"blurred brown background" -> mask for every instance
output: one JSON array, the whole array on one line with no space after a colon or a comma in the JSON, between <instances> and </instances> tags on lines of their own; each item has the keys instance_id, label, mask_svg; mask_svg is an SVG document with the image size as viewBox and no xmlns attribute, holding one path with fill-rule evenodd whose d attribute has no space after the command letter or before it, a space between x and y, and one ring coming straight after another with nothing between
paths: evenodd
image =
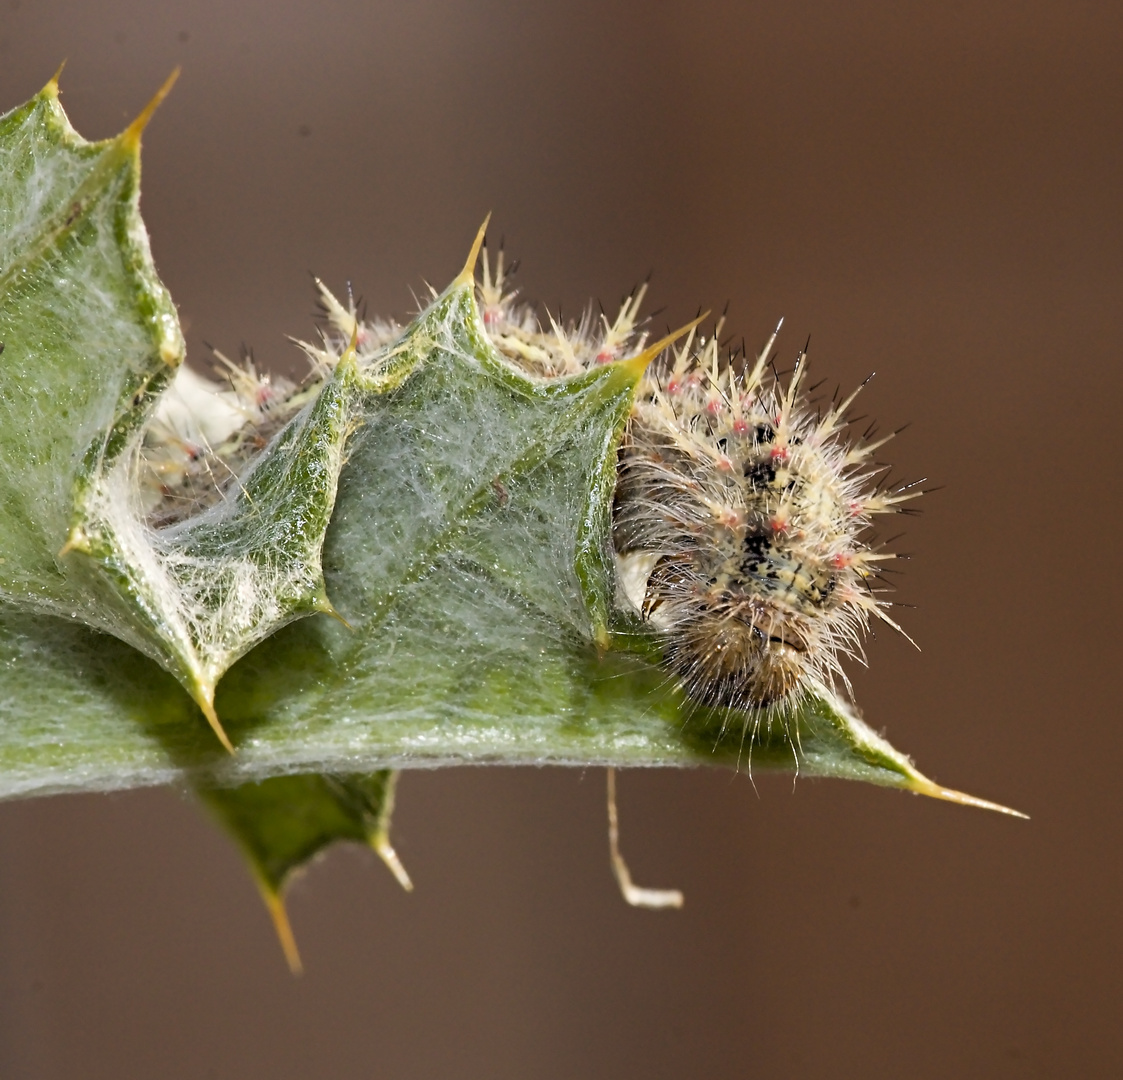
<instances>
[{"instance_id":1,"label":"blurred brown background","mask_svg":"<svg viewBox=\"0 0 1123 1080\"><path fill-rule=\"evenodd\" d=\"M339 290L349 278L374 311L407 316L426 279L442 286L460 266L476 226L490 208L529 297L571 313L593 296L610 305L650 270L659 326L731 300L729 325L757 344L783 314L785 358L811 333L813 371L848 388L876 369L863 404L887 425L913 424L892 449L901 474L944 485L907 529L902 621L924 650L882 634L854 683L864 714L938 780L1027 810L1029 823L850 784L719 774L627 772L620 781L625 849L642 883L684 887L688 906L676 915L626 909L608 872L601 772L476 770L407 774L401 785L395 838L418 888L406 897L369 852L340 848L295 886L289 903L308 974L290 979L252 884L233 849L186 799L163 791L0 805L0 1076L24 1078L573 1077L1094 1077L1123 1075L1121 811L1118 662L1123 242L1123 8L1105 3L485 3L306 0L172 3L0 1L0 110L25 101L67 57L62 100L82 133L101 138L122 129L177 63L185 73L145 137L144 208L158 265L182 311L192 357L250 342L265 364L295 363L284 335L310 332L311 269Z\"/></svg>"}]
</instances>

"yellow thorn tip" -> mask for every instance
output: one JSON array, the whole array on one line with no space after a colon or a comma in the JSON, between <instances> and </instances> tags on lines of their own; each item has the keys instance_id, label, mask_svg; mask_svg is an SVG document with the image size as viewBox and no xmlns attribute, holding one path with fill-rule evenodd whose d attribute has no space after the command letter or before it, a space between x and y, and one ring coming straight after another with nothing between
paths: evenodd
<instances>
[{"instance_id":1,"label":"yellow thorn tip","mask_svg":"<svg viewBox=\"0 0 1123 1080\"><path fill-rule=\"evenodd\" d=\"M71 531L64 545L58 553L57 558L62 558L75 551L86 554L90 553L89 538L79 526L75 526Z\"/></svg>"},{"instance_id":2,"label":"yellow thorn tip","mask_svg":"<svg viewBox=\"0 0 1123 1080\"><path fill-rule=\"evenodd\" d=\"M357 362L357 352L359 325L359 319L355 318L348 345L340 359L340 366L348 362L354 363Z\"/></svg>"},{"instance_id":3,"label":"yellow thorn tip","mask_svg":"<svg viewBox=\"0 0 1123 1080\"><path fill-rule=\"evenodd\" d=\"M291 973L296 976L303 974L303 967L289 918L281 895L263 882L259 882L260 891Z\"/></svg>"},{"instance_id":4,"label":"yellow thorn tip","mask_svg":"<svg viewBox=\"0 0 1123 1080\"><path fill-rule=\"evenodd\" d=\"M117 141L124 148L135 151L139 148L142 133L151 119L156 110L163 101L172 88L179 76L181 69L177 66L135 120L118 136Z\"/></svg>"},{"instance_id":5,"label":"yellow thorn tip","mask_svg":"<svg viewBox=\"0 0 1123 1080\"><path fill-rule=\"evenodd\" d=\"M215 734L226 750L231 754L236 754L235 749L228 737L218 717L213 704L213 686L199 686L196 700Z\"/></svg>"},{"instance_id":6,"label":"yellow thorn tip","mask_svg":"<svg viewBox=\"0 0 1123 1080\"><path fill-rule=\"evenodd\" d=\"M958 791L942 787L922 775L918 774L907 784L907 789L917 794L955 803L993 811L1007 815L1028 820L1029 815L1005 806Z\"/></svg>"},{"instance_id":7,"label":"yellow thorn tip","mask_svg":"<svg viewBox=\"0 0 1123 1080\"><path fill-rule=\"evenodd\" d=\"M44 87L42 93L48 94L52 97L57 98L59 90L59 84L60 78L67 61L64 59L60 64L55 73Z\"/></svg>"},{"instance_id":8,"label":"yellow thorn tip","mask_svg":"<svg viewBox=\"0 0 1123 1080\"><path fill-rule=\"evenodd\" d=\"M335 619L348 629L353 631L354 627L348 621L334 606L326 596L320 599L317 603L316 610Z\"/></svg>"},{"instance_id":9,"label":"yellow thorn tip","mask_svg":"<svg viewBox=\"0 0 1123 1080\"><path fill-rule=\"evenodd\" d=\"M405 891L412 892L414 887L409 875L385 833L381 833L373 836L370 841L372 847Z\"/></svg>"},{"instance_id":10,"label":"yellow thorn tip","mask_svg":"<svg viewBox=\"0 0 1123 1080\"><path fill-rule=\"evenodd\" d=\"M626 369L632 372L637 382L643 375L648 367L662 352L676 341L695 328L709 316L710 312L706 311L677 330L664 337L635 356L616 361L615 366Z\"/></svg>"},{"instance_id":11,"label":"yellow thorn tip","mask_svg":"<svg viewBox=\"0 0 1123 1080\"><path fill-rule=\"evenodd\" d=\"M453 286L468 286L474 284L474 272L476 263L485 238L488 225L490 221L491 214L489 211L477 233L464 267L458 276L454 279Z\"/></svg>"}]
</instances>

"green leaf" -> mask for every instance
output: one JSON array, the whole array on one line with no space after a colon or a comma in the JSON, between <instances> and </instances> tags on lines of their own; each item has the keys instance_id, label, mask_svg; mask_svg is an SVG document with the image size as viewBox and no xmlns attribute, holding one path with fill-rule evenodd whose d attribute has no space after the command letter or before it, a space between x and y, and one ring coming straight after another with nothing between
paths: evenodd
<instances>
[{"instance_id":1,"label":"green leaf","mask_svg":"<svg viewBox=\"0 0 1123 1080\"><path fill-rule=\"evenodd\" d=\"M1 118L0 394L1 596L0 643L7 721L0 738L0 793L121 787L185 776L228 785L294 772L370 773L395 765L486 761L680 765L721 762L790 768L931 792L907 760L871 733L846 703L820 685L795 704L748 716L698 707L665 674L644 626L618 609L609 534L617 448L642 370L664 342L642 355L550 381L516 371L492 346L477 310L472 274L480 237L462 274L390 345L360 368L352 348L315 399L279 433L227 501L167 530L145 526L135 491L138 440L183 349L173 304L155 275L138 209L139 135L167 87L118 138L90 144L70 129L52 81L31 103ZM107 631L161 663L197 700L244 651L218 690L219 705L240 752L233 758L218 753L182 697L142 659L99 631ZM292 618L332 606L343 620Z\"/></svg>"},{"instance_id":2,"label":"green leaf","mask_svg":"<svg viewBox=\"0 0 1123 1080\"><path fill-rule=\"evenodd\" d=\"M71 615L99 627L132 621L115 598L90 583L81 570L58 558L75 519L76 491L136 433L183 354L183 342L171 300L155 275L138 211L139 137L146 115L116 139L90 144L73 132L58 102L54 79L31 103L0 118L0 340L4 346L0 375L0 545L0 588L6 605Z\"/></svg>"},{"instance_id":3,"label":"green leaf","mask_svg":"<svg viewBox=\"0 0 1123 1080\"><path fill-rule=\"evenodd\" d=\"M413 887L389 841L389 830L398 773L386 769L368 776L300 775L278 777L233 788L202 787L199 794L206 805L235 838L245 854L274 924L291 969L298 973L302 967L283 901L283 891L293 875L330 845L343 840L368 845L381 857L406 891Z\"/></svg>"},{"instance_id":4,"label":"green leaf","mask_svg":"<svg viewBox=\"0 0 1123 1080\"><path fill-rule=\"evenodd\" d=\"M183 358L183 342L173 304L156 276L138 207L140 134L174 76L135 123L115 139L89 144L74 132L60 107L54 80L30 104L0 119L0 166L6 179L0 201L0 336L5 348L0 374L0 493L5 511L0 520L0 590L8 605L72 617L126 640L170 671L197 701L221 740L227 740L213 708L214 685L235 660L282 625L314 611L331 611L320 568L320 549L332 507L358 378L353 359L343 363L312 405L274 441L271 450L220 504L177 527L154 531L140 519L136 452L161 390Z\"/></svg>"},{"instance_id":5,"label":"green leaf","mask_svg":"<svg viewBox=\"0 0 1123 1080\"><path fill-rule=\"evenodd\" d=\"M288 875L334 839L363 840L385 853L392 768L474 762L776 768L870 782L994 809L1005 809L937 786L862 722L852 707L818 682L795 700L749 713L700 707L660 667L660 643L618 604L610 532L618 448L643 369L665 342L638 356L549 381L523 374L494 349L477 309L473 271L481 233L463 272L396 340L359 362L354 341L318 395L278 433L221 502L165 529L146 524L139 489L137 452L158 400L184 355L174 305L155 274L138 208L139 136L163 92L119 138L90 144L70 129L52 81L31 103L0 118L0 702L0 796L131 787L185 780L194 785L247 852L276 919ZM204 725L199 706L222 741L239 752L225 754Z\"/></svg>"}]
</instances>

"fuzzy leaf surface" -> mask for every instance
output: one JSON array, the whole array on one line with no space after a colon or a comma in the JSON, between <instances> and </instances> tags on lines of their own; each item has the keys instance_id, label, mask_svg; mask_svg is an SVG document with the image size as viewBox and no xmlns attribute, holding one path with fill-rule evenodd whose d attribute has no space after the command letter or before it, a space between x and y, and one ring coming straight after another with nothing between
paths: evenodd
<instances>
[{"instance_id":1,"label":"fuzzy leaf surface","mask_svg":"<svg viewBox=\"0 0 1123 1080\"><path fill-rule=\"evenodd\" d=\"M222 736L213 708L214 686L231 663L260 640L293 618L328 608L318 556L334 499L353 395L354 365L344 363L314 405L275 439L270 454L228 491L219 505L177 526L156 531L141 520L136 478L138 447L159 395L184 357L183 341L173 303L156 275L138 207L140 133L164 91L131 127L115 139L89 144L69 126L53 80L31 103L0 118L0 388L0 551L0 594L8 607L62 614L118 636L158 661L185 686Z\"/></svg>"},{"instance_id":2,"label":"fuzzy leaf surface","mask_svg":"<svg viewBox=\"0 0 1123 1080\"><path fill-rule=\"evenodd\" d=\"M617 604L609 530L617 450L643 364L627 359L550 383L517 372L491 347L478 313L469 268L384 352L376 377L345 360L319 396L275 438L228 501L156 536L138 517L130 456L183 347L174 308L153 270L137 206L139 128L106 143L86 144L69 128L51 85L27 106L0 119L0 259L0 467L0 708L0 795L120 788L185 780L209 791L293 775L358 776L395 768L473 763L661 765L740 764L855 779L945 796L826 687L813 687L795 706L751 715L710 711L691 704L658 664L658 643ZM239 753L222 752L184 688L205 708L222 673L214 704ZM327 606L327 596L347 624L321 617L291 621Z\"/></svg>"},{"instance_id":3,"label":"fuzzy leaf surface","mask_svg":"<svg viewBox=\"0 0 1123 1080\"><path fill-rule=\"evenodd\" d=\"M103 627L115 621L113 597L91 586L77 566L57 557L74 524L77 488L138 431L157 394L182 359L183 343L172 302L154 272L137 206L139 170L135 137L88 143L72 130L57 100L57 86L52 82L32 102L0 118L0 339L5 347L0 359L0 592L7 606L60 612Z\"/></svg>"}]
</instances>

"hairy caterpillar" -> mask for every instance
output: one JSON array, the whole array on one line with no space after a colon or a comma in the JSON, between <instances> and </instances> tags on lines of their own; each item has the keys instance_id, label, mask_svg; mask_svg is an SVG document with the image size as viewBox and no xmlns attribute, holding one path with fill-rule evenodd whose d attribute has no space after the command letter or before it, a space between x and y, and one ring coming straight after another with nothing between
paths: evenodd
<instances>
[{"instance_id":1,"label":"hairy caterpillar","mask_svg":"<svg viewBox=\"0 0 1123 1080\"><path fill-rule=\"evenodd\" d=\"M871 463L871 454L889 438L852 446L843 437L853 395L816 413L799 396L807 357L802 350L785 389L768 363L772 339L749 369L738 374L733 357L721 362L716 338L682 345L669 365L646 380L625 438L615 503L614 535L623 589L643 618L666 635L666 662L696 700L707 705L743 709L772 705L796 691L809 678L828 681L843 675L838 656L860 654L862 636L871 615L896 627L874 585L881 563L895 556L872 548L862 539L875 515L894 512L917 493L911 486L890 493L872 483L885 469Z\"/></svg>"}]
</instances>

